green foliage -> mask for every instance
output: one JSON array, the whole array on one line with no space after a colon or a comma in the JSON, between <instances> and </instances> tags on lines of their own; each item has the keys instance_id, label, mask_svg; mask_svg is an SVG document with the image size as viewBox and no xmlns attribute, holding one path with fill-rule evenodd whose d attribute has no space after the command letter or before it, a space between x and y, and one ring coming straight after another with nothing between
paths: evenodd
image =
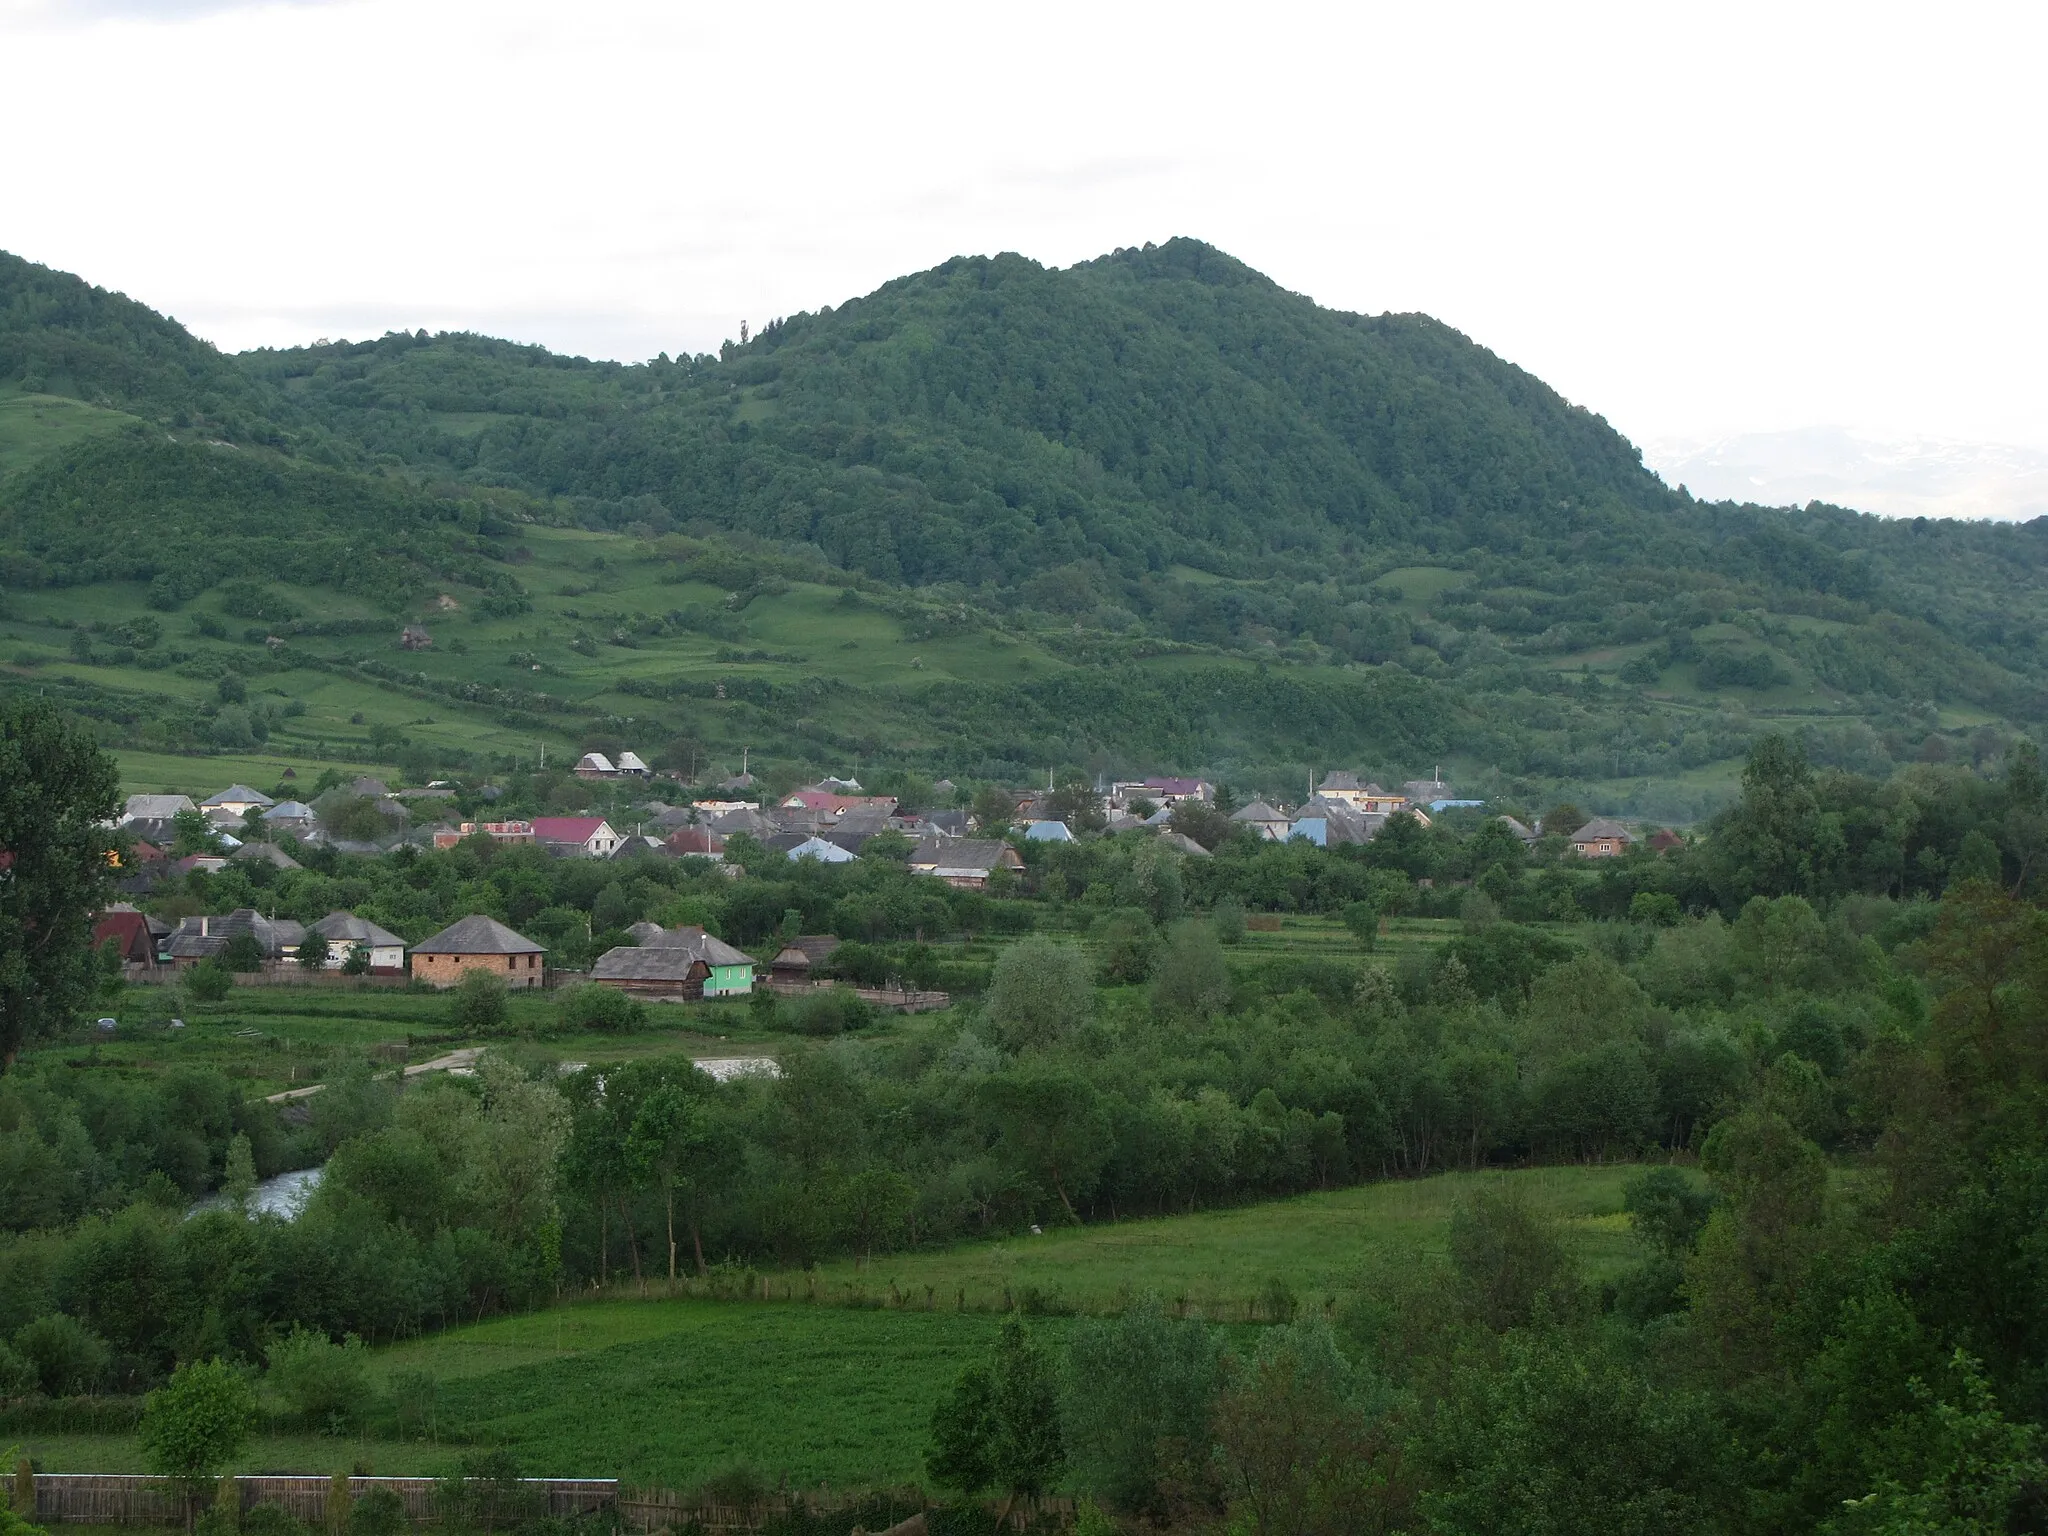
<instances>
[{"instance_id":1,"label":"green foliage","mask_svg":"<svg viewBox=\"0 0 2048 1536\"><path fill-rule=\"evenodd\" d=\"M194 1496L232 1461L246 1439L255 1415L255 1397L246 1380L232 1367L215 1359L181 1364L166 1384L148 1396L138 1438L151 1471L174 1481Z\"/></svg>"},{"instance_id":2,"label":"green foliage","mask_svg":"<svg viewBox=\"0 0 2048 1536\"><path fill-rule=\"evenodd\" d=\"M347 1536L400 1536L410 1525L403 1498L389 1487L375 1487L355 1498L349 1511L347 1523Z\"/></svg>"},{"instance_id":3,"label":"green foliage","mask_svg":"<svg viewBox=\"0 0 2048 1536\"><path fill-rule=\"evenodd\" d=\"M323 1431L341 1431L354 1424L370 1403L373 1394L368 1375L368 1352L361 1340L353 1336L338 1345L315 1331L299 1325L269 1350L267 1381L291 1411L310 1427Z\"/></svg>"},{"instance_id":4,"label":"green foliage","mask_svg":"<svg viewBox=\"0 0 2048 1536\"><path fill-rule=\"evenodd\" d=\"M0 849L5 849L6 869L0 876L0 1072L9 1068L26 1041L67 1028L92 999L99 986L98 958L90 943L89 918L105 904L110 887L107 857L113 842L102 824L112 819L117 803L116 767L85 730L69 722L45 699L0 700Z\"/></svg>"},{"instance_id":5,"label":"green foliage","mask_svg":"<svg viewBox=\"0 0 2048 1536\"><path fill-rule=\"evenodd\" d=\"M265 958L261 945L250 933L239 933L230 938L218 958L221 968L232 973L258 973L264 968Z\"/></svg>"},{"instance_id":6,"label":"green foliage","mask_svg":"<svg viewBox=\"0 0 2048 1536\"><path fill-rule=\"evenodd\" d=\"M74 1317L53 1311L25 1324L13 1335L14 1350L30 1369L41 1390L51 1398L89 1393L99 1386L111 1359L106 1342Z\"/></svg>"},{"instance_id":7,"label":"green foliage","mask_svg":"<svg viewBox=\"0 0 2048 1536\"><path fill-rule=\"evenodd\" d=\"M1412 1493L1404 1483L1401 1442L1385 1422L1371 1385L1344 1355L1325 1320L1312 1318L1267 1332L1252 1360L1233 1364L1232 1379L1216 1404L1216 1438L1226 1493L1238 1525L1256 1532L1354 1533L1399 1530L1412 1510Z\"/></svg>"},{"instance_id":8,"label":"green foliage","mask_svg":"<svg viewBox=\"0 0 2048 1536\"><path fill-rule=\"evenodd\" d=\"M1006 1046L1016 1051L1057 1045L1092 1016L1095 1006L1095 990L1085 957L1077 947L1034 936L1006 948L996 963L986 1002L987 1017Z\"/></svg>"},{"instance_id":9,"label":"green foliage","mask_svg":"<svg viewBox=\"0 0 2048 1536\"><path fill-rule=\"evenodd\" d=\"M610 1032L622 1032L640 1027L646 1021L647 1009L644 1003L616 988L594 984L579 984L563 990L557 1007L560 1021L564 1028Z\"/></svg>"},{"instance_id":10,"label":"green foliage","mask_svg":"<svg viewBox=\"0 0 2048 1536\"><path fill-rule=\"evenodd\" d=\"M502 977L491 971L472 966L464 971L460 980L450 992L450 1020L456 1028L468 1034L494 1034L504 1031L509 1021L508 989Z\"/></svg>"},{"instance_id":11,"label":"green foliage","mask_svg":"<svg viewBox=\"0 0 2048 1536\"><path fill-rule=\"evenodd\" d=\"M1212 910L1211 918L1218 942L1227 947L1234 947L1242 943L1246 929L1244 905L1235 895L1223 897Z\"/></svg>"},{"instance_id":12,"label":"green foliage","mask_svg":"<svg viewBox=\"0 0 2048 1536\"><path fill-rule=\"evenodd\" d=\"M972 1494L991 1486L1010 1494L1034 1495L1052 1486L1066 1463L1061 1439L1056 1366L1043 1347L1017 1318L1006 1320L991 1359L965 1370L949 1395L936 1406L932 1419L932 1444L926 1459L927 1470L935 1482Z\"/></svg>"},{"instance_id":13,"label":"green foliage","mask_svg":"<svg viewBox=\"0 0 2048 1536\"><path fill-rule=\"evenodd\" d=\"M1167 1318L1155 1297L1136 1302L1117 1319L1079 1323L1069 1334L1062 1394L1062 1432L1075 1481L1123 1511L1154 1511L1163 1507L1166 1479L1209 1442L1211 1404L1222 1380L1218 1338L1201 1323Z\"/></svg>"},{"instance_id":14,"label":"green foliage","mask_svg":"<svg viewBox=\"0 0 2048 1536\"><path fill-rule=\"evenodd\" d=\"M1169 939L1153 984L1153 1002L1163 1013L1187 1019L1207 1019L1223 1013L1229 1005L1231 981L1219 947L1217 934L1212 926L1191 922L1178 925Z\"/></svg>"},{"instance_id":15,"label":"green foliage","mask_svg":"<svg viewBox=\"0 0 2048 1536\"><path fill-rule=\"evenodd\" d=\"M1450 1257L1476 1318L1495 1332L1571 1316L1583 1305L1582 1282L1569 1253L1552 1225L1515 1194L1481 1192L1453 1211L1449 1236Z\"/></svg>"}]
</instances>

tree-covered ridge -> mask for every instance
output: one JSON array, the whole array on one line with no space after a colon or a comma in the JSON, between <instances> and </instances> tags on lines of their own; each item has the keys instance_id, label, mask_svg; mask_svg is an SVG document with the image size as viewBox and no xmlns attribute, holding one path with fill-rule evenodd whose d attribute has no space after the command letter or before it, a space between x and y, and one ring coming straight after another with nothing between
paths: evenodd
<instances>
[{"instance_id":1,"label":"tree-covered ridge","mask_svg":"<svg viewBox=\"0 0 2048 1536\"><path fill-rule=\"evenodd\" d=\"M483 564L500 553L482 534L498 526L483 499L430 494L409 482L352 474L237 445L175 440L133 430L90 442L13 480L0 504L0 581L27 587L80 585L109 580L152 581L168 607L235 577L267 577L307 586L328 586L386 601L400 601L432 580L462 581L517 596L508 574Z\"/></svg>"},{"instance_id":2,"label":"tree-covered ridge","mask_svg":"<svg viewBox=\"0 0 2048 1536\"><path fill-rule=\"evenodd\" d=\"M816 545L841 564L890 581L960 586L1031 610L1211 641L1298 640L1371 662L1492 641L1529 657L1675 634L1731 614L1802 613L1864 632L1801 646L1817 684L1843 692L1924 698L1927 683L1878 653L1913 648L1973 701L2008 710L2027 704L2010 673L2035 674L2042 540L2024 530L1884 521L1825 506L1795 511L1697 504L1661 486L1622 437L1527 374L1426 316L1353 316L1319 309L1199 242L1176 241L1056 272L1017 256L956 259L841 306L776 322L726 354L621 367L475 337L407 335L243 359L338 438L440 474L568 499L593 526L720 529ZM1472 575L1447 635L1417 634L1370 580L1408 561L1447 564ZM1933 647L1884 633L1887 613L1932 630ZM1225 590L1205 589L1176 565L1236 578Z\"/></svg>"},{"instance_id":3,"label":"tree-covered ridge","mask_svg":"<svg viewBox=\"0 0 2048 1536\"><path fill-rule=\"evenodd\" d=\"M1263 573L1292 551L1383 545L1465 547L1506 518L1528 528L1581 532L1605 512L1673 503L1619 435L1526 375L1426 317L1331 315L1195 241L1178 241L1058 272L1016 256L957 259L838 308L776 322L720 363L701 357L620 369L468 337L389 336L381 342L251 357L249 367L344 434L385 452L545 493L610 501L652 496L673 516L815 542L875 575L921 583L1005 584L1037 569L1092 558L1131 578L1181 559ZM435 424L437 414L523 419Z\"/></svg>"},{"instance_id":4,"label":"tree-covered ridge","mask_svg":"<svg viewBox=\"0 0 2048 1536\"><path fill-rule=\"evenodd\" d=\"M278 401L213 346L192 336L182 325L123 295L87 285L76 277L0 252L0 386L12 382L29 394L47 392L129 410L167 425L206 427L233 437L263 440L278 435Z\"/></svg>"}]
</instances>

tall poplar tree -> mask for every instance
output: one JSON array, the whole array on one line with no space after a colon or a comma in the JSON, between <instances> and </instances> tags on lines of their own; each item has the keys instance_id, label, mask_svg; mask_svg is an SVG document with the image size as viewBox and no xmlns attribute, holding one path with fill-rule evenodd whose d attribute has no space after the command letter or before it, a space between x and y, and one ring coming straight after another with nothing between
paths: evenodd
<instances>
[{"instance_id":1,"label":"tall poplar tree","mask_svg":"<svg viewBox=\"0 0 2048 1536\"><path fill-rule=\"evenodd\" d=\"M104 905L111 889L114 837L108 826L118 806L118 769L85 730L71 723L45 699L0 700L0 1072L10 1067L26 1040L61 1029L88 1005L99 979L90 937L90 920Z\"/></svg>"}]
</instances>

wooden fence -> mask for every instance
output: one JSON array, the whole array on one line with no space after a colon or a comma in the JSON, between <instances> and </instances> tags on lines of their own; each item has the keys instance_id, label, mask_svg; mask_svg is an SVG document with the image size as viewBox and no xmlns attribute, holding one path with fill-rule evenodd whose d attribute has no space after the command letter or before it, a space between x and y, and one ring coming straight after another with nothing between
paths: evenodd
<instances>
[{"instance_id":1,"label":"wooden fence","mask_svg":"<svg viewBox=\"0 0 2048 1536\"><path fill-rule=\"evenodd\" d=\"M38 1522L108 1525L182 1525L184 1516L180 1499L160 1478L130 1474L41 1474L34 1475L34 1514ZM259 1504L276 1504L299 1520L314 1526L325 1524L332 1480L324 1476L247 1476L234 1479L243 1510ZM619 1484L613 1479L524 1479L524 1485L546 1492L550 1516L565 1517L597 1511L618 1502ZM410 1518L419 1522L435 1518L435 1478L350 1477L351 1498L382 1487L399 1495Z\"/></svg>"},{"instance_id":2,"label":"wooden fence","mask_svg":"<svg viewBox=\"0 0 2048 1536\"><path fill-rule=\"evenodd\" d=\"M241 987L294 987L340 989L404 988L410 985L411 975L401 972L368 973L351 976L338 971L305 971L293 965L275 967L256 972L231 972L234 985ZM124 972L124 979L147 985L171 986L181 978L182 969L171 964L146 968L138 967Z\"/></svg>"},{"instance_id":3,"label":"wooden fence","mask_svg":"<svg viewBox=\"0 0 2048 1536\"><path fill-rule=\"evenodd\" d=\"M615 1508L623 1526L642 1532L698 1530L716 1536L759 1532L772 1522L804 1511L817 1516L857 1512L875 1532L931 1507L916 1489L890 1493L778 1492L746 1504L720 1502L702 1495L663 1489L622 1488L617 1481L602 1479L523 1479L524 1486L546 1493L549 1515L561 1519ZM177 1526L183 1523L183 1505L162 1478L130 1474L42 1474L34 1475L34 1520L48 1524ZM332 1481L329 1477L269 1475L232 1478L242 1510L269 1503L316 1529L326 1525ZM348 1480L351 1499L381 1488L398 1494L412 1522L435 1522L437 1480L431 1478L352 1476ZM1016 1530L1068 1529L1076 1508L1071 1498L1049 1496L1015 1501L1007 1523Z\"/></svg>"}]
</instances>

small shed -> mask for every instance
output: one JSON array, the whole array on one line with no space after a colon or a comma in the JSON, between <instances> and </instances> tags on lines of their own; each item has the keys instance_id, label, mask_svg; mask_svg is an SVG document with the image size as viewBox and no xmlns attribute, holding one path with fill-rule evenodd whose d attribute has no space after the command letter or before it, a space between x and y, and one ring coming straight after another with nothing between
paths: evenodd
<instances>
[{"instance_id":1,"label":"small shed","mask_svg":"<svg viewBox=\"0 0 2048 1536\"><path fill-rule=\"evenodd\" d=\"M400 644L402 650L414 652L432 649L433 641L431 635L424 626L416 624L407 624L401 631Z\"/></svg>"},{"instance_id":2,"label":"small shed","mask_svg":"<svg viewBox=\"0 0 2048 1536\"><path fill-rule=\"evenodd\" d=\"M840 945L840 939L832 935L813 935L794 938L782 947L770 961L771 979L775 981L807 981L813 977Z\"/></svg>"}]
</instances>

